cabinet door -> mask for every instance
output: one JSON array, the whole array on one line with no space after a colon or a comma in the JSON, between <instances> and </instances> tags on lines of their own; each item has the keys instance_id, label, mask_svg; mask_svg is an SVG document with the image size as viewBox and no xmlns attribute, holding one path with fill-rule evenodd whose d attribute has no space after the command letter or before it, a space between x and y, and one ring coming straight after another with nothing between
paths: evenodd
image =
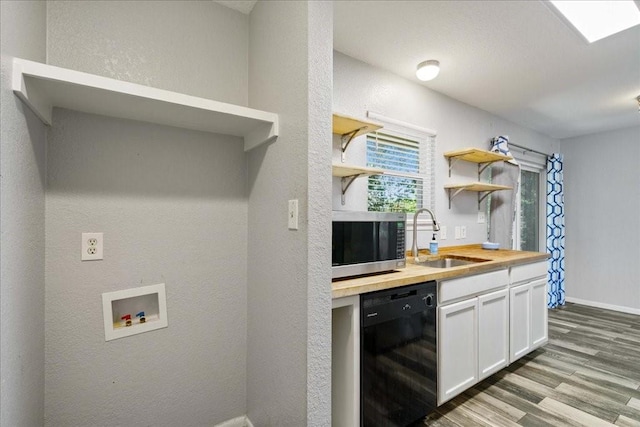
<instances>
[{"instance_id":1,"label":"cabinet door","mask_svg":"<svg viewBox=\"0 0 640 427\"><path fill-rule=\"evenodd\" d=\"M532 350L544 344L548 341L548 332L547 283L546 278L533 281L530 285L531 289L531 301L532 305L531 312L531 350Z\"/></svg>"},{"instance_id":2,"label":"cabinet door","mask_svg":"<svg viewBox=\"0 0 640 427\"><path fill-rule=\"evenodd\" d=\"M452 398L474 384L478 381L477 333L478 329L477 320L478 298L471 299L438 308L438 334L439 338L438 347L438 401L439 405Z\"/></svg>"},{"instance_id":3,"label":"cabinet door","mask_svg":"<svg viewBox=\"0 0 640 427\"><path fill-rule=\"evenodd\" d=\"M531 351L531 288L529 284L526 284L510 289L510 363L518 359Z\"/></svg>"},{"instance_id":4,"label":"cabinet door","mask_svg":"<svg viewBox=\"0 0 640 427\"><path fill-rule=\"evenodd\" d=\"M496 372L509 364L509 289L503 290L478 297L478 347L479 379L481 380Z\"/></svg>"}]
</instances>

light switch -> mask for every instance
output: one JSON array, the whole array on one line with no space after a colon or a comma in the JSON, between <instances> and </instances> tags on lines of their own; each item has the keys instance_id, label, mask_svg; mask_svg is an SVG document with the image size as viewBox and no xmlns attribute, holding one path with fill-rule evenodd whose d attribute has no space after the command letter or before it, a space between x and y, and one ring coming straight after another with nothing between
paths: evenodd
<instances>
[{"instance_id":1,"label":"light switch","mask_svg":"<svg viewBox=\"0 0 640 427\"><path fill-rule=\"evenodd\" d=\"M293 199L288 201L288 229L293 230L298 230L298 199Z\"/></svg>"}]
</instances>

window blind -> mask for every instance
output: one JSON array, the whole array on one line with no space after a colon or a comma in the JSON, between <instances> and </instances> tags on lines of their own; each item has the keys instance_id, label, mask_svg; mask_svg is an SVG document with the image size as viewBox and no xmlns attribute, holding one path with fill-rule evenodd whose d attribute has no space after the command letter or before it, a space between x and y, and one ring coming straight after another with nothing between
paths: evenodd
<instances>
[{"instance_id":1,"label":"window blind","mask_svg":"<svg viewBox=\"0 0 640 427\"><path fill-rule=\"evenodd\" d=\"M367 166L379 168L386 172L382 175L376 175L369 177L368 188L368 205L370 211L393 211L412 212L422 207L434 208L434 163L435 137L427 135L423 138L419 138L381 132L377 132L367 135Z\"/></svg>"}]
</instances>

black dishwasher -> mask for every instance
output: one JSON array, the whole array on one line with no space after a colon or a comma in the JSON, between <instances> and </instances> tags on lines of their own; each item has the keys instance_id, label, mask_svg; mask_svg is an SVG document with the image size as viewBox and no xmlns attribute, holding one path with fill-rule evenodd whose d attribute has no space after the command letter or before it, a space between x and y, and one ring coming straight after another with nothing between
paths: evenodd
<instances>
[{"instance_id":1,"label":"black dishwasher","mask_svg":"<svg viewBox=\"0 0 640 427\"><path fill-rule=\"evenodd\" d=\"M361 295L361 336L360 401L361 426L372 427L399 427L411 424L433 411L437 405L437 356L436 323L437 288L435 281L369 293Z\"/></svg>"}]
</instances>

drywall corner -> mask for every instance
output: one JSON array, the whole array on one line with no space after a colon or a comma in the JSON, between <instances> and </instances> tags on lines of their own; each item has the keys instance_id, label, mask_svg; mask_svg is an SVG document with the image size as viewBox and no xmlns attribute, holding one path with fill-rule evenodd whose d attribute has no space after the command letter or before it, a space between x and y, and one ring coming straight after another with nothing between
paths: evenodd
<instances>
[{"instance_id":1,"label":"drywall corner","mask_svg":"<svg viewBox=\"0 0 640 427\"><path fill-rule=\"evenodd\" d=\"M332 6L330 2L258 2L252 12L250 22L250 65L249 94L250 106L277 112L282 119L280 136L275 143L255 148L249 155L249 218L247 400L248 415L257 425L316 426L330 425L331 331L330 259L331 171ZM290 199L299 199L300 230L292 231L287 228L287 204Z\"/></svg>"},{"instance_id":2,"label":"drywall corner","mask_svg":"<svg viewBox=\"0 0 640 427\"><path fill-rule=\"evenodd\" d=\"M0 426L27 426L44 425L44 312L45 280L44 276L45 160L46 128L13 93L11 88L12 56L44 62L46 47L46 2L2 1L0 5L1 28L0 139L0 277L0 376Z\"/></svg>"}]
</instances>

